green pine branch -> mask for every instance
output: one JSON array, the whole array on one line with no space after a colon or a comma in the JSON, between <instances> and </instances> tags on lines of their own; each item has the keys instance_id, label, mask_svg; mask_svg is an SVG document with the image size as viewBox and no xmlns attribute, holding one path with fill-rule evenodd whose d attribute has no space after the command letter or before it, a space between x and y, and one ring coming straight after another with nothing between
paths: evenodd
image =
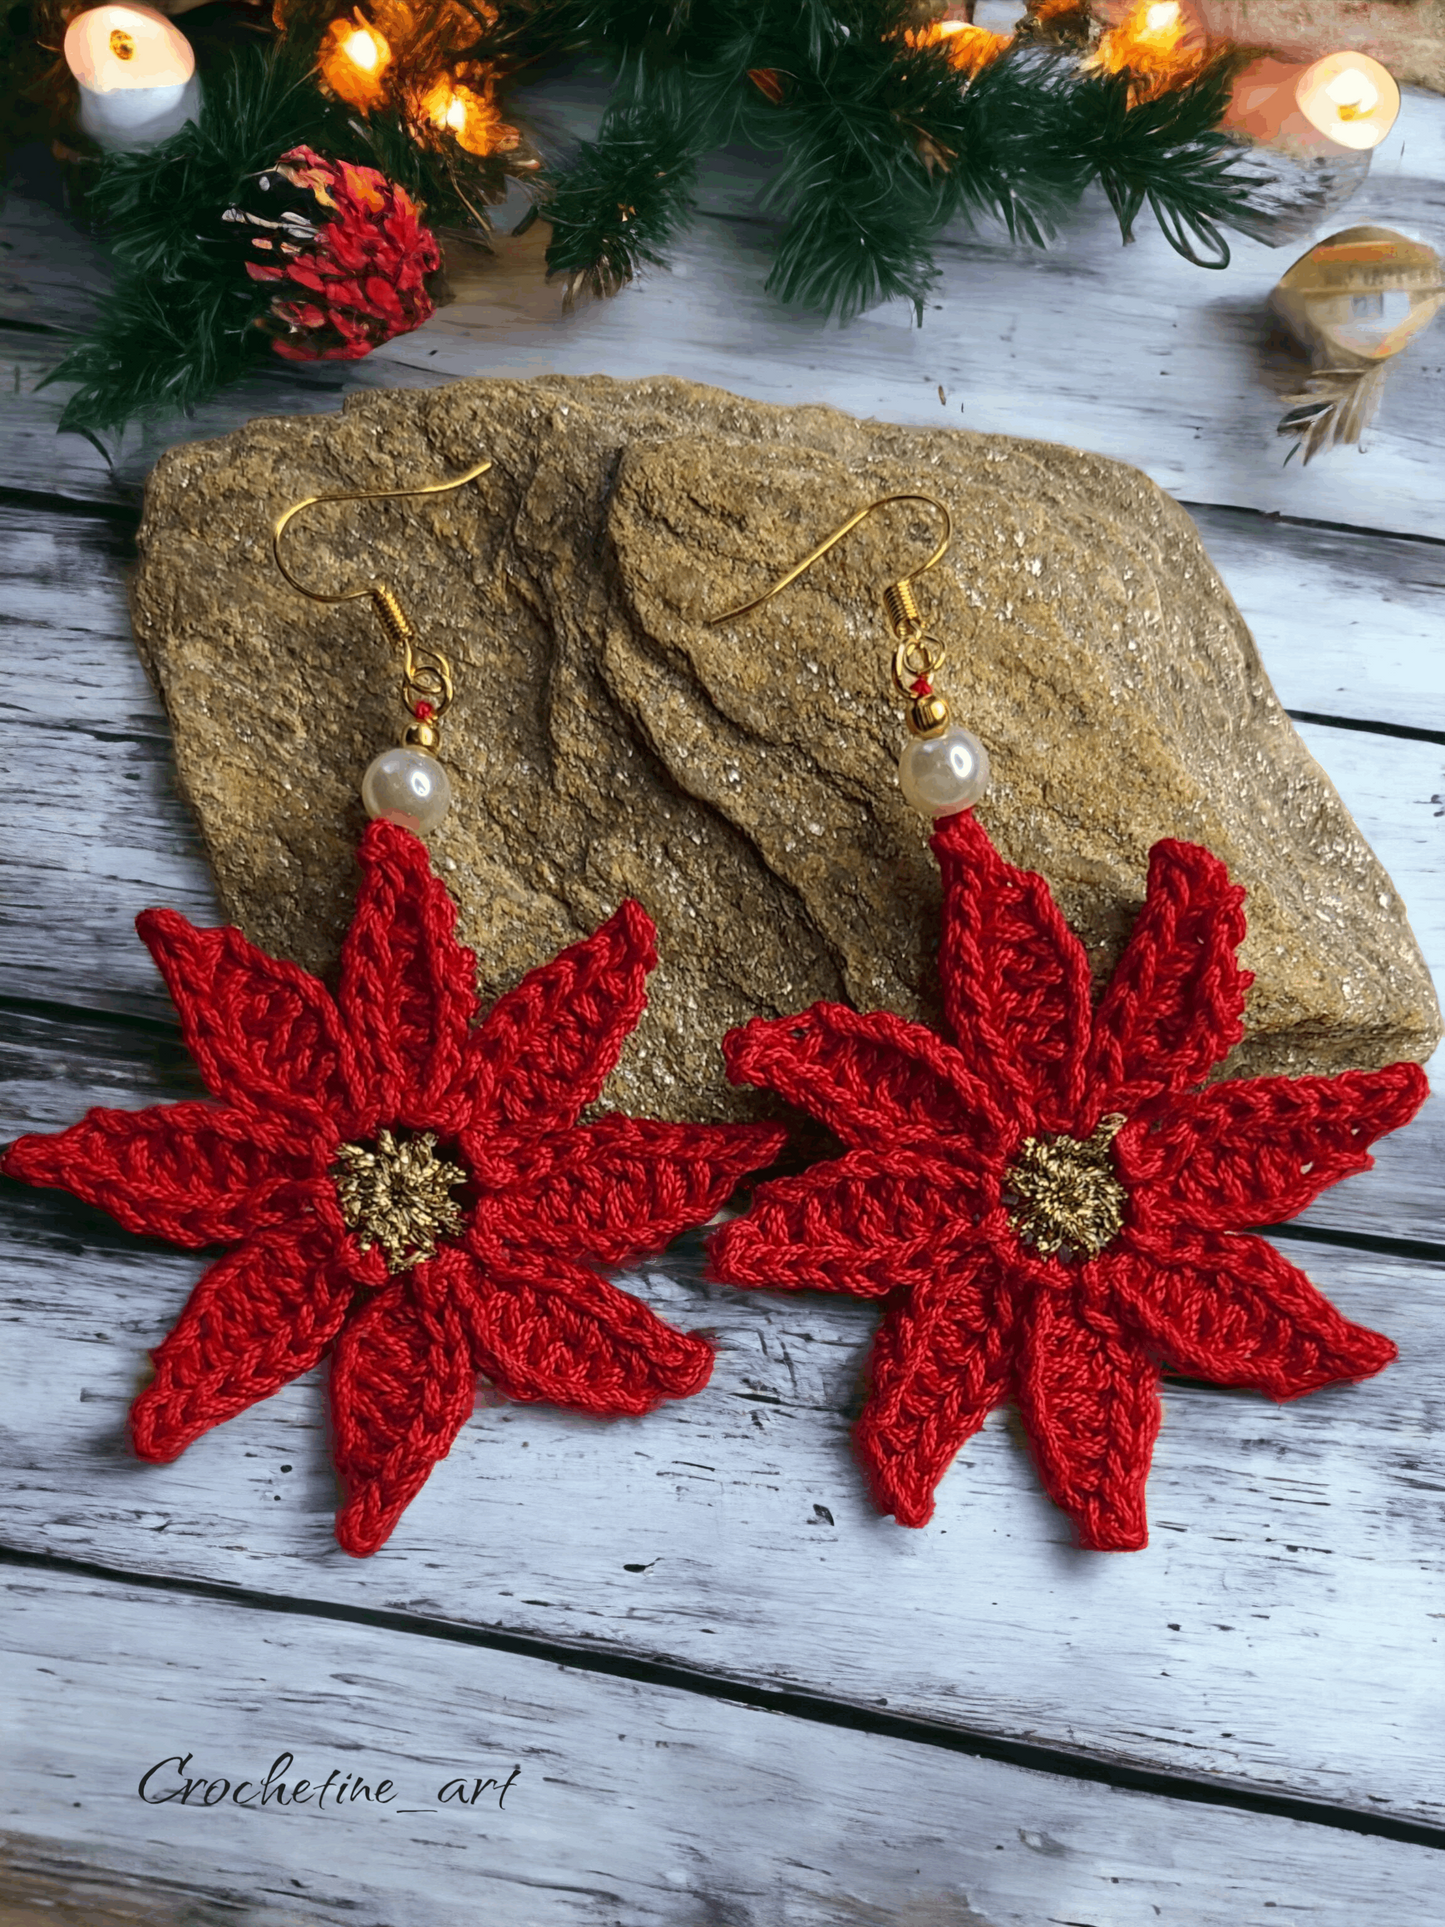
<instances>
[{"instance_id":1,"label":"green pine branch","mask_svg":"<svg viewBox=\"0 0 1445 1927\"><path fill-rule=\"evenodd\" d=\"M555 187L546 211L553 230L546 258L549 275L566 277L568 306L582 293L608 297L627 284L644 265L665 265L663 250L692 214L696 161L687 134L665 107L624 107L610 111L595 142L584 145L576 162Z\"/></svg>"},{"instance_id":2,"label":"green pine branch","mask_svg":"<svg viewBox=\"0 0 1445 1927\"><path fill-rule=\"evenodd\" d=\"M1013 238L1044 246L1096 179L1113 205L1126 243L1147 206L1174 248L1199 265L1220 266L1229 258L1221 229L1259 230L1252 177L1237 145L1218 130L1238 61L1223 57L1188 87L1131 104L1129 77L1087 70L1070 49L1023 38L970 79L955 71L938 47L909 48L903 35L937 13L916 0L776 0L582 0L574 28L582 42L621 52L615 109L635 129L649 112L665 120L671 139L665 172L676 166L680 142L692 161L722 142L741 138L782 155L766 204L784 223L768 287L780 297L844 318L887 298L903 296L920 308L937 275L932 249L950 221L998 219ZM587 235L607 238L596 260L595 286L622 285L611 264L619 239L616 171L590 150L553 188L568 231L554 262L587 279ZM656 258L682 221L685 197L677 197L631 265Z\"/></svg>"}]
</instances>

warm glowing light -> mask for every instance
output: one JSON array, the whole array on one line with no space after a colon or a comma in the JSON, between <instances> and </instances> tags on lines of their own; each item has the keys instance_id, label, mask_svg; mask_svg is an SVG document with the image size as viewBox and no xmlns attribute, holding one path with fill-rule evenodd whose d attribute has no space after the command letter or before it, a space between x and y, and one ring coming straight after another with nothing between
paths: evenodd
<instances>
[{"instance_id":1,"label":"warm glowing light","mask_svg":"<svg viewBox=\"0 0 1445 1927\"><path fill-rule=\"evenodd\" d=\"M189 42L163 15L148 7L111 4L96 7L76 16L65 31L64 59L83 88L95 93L184 85L194 73L195 57Z\"/></svg>"},{"instance_id":2,"label":"warm glowing light","mask_svg":"<svg viewBox=\"0 0 1445 1927\"><path fill-rule=\"evenodd\" d=\"M382 60L382 50L377 38L369 30L362 28L350 33L341 44L342 51L354 64L369 74L376 72Z\"/></svg>"},{"instance_id":3,"label":"warm glowing light","mask_svg":"<svg viewBox=\"0 0 1445 1927\"><path fill-rule=\"evenodd\" d=\"M1385 68L1371 58L1355 51L1341 51L1302 67L1271 58L1254 64L1238 78L1223 125L1262 143L1306 151L1332 148L1363 151L1376 147L1393 125L1401 105L1398 87Z\"/></svg>"},{"instance_id":4,"label":"warm glowing light","mask_svg":"<svg viewBox=\"0 0 1445 1927\"><path fill-rule=\"evenodd\" d=\"M159 12L147 6L106 4L78 14L67 27L63 45L65 61L79 84L79 121L84 132L99 145L113 151L133 151L150 147L167 138L199 113L200 95L193 50L188 40Z\"/></svg>"},{"instance_id":5,"label":"warm glowing light","mask_svg":"<svg viewBox=\"0 0 1445 1927\"><path fill-rule=\"evenodd\" d=\"M1214 49L1177 0L1141 0L1122 21L1104 34L1089 64L1111 73L1127 73L1130 77L1130 103L1153 99L1193 83L1214 58Z\"/></svg>"},{"instance_id":6,"label":"warm glowing light","mask_svg":"<svg viewBox=\"0 0 1445 1927\"><path fill-rule=\"evenodd\" d=\"M358 13L331 21L318 52L318 68L326 87L348 105L365 113L386 105L390 93L385 76L392 60L391 47L383 34Z\"/></svg>"},{"instance_id":7,"label":"warm glowing light","mask_svg":"<svg viewBox=\"0 0 1445 1927\"><path fill-rule=\"evenodd\" d=\"M971 77L988 65L1012 43L1012 36L997 34L963 20L945 19L923 28L906 32L904 38L907 45L915 48L938 47L953 68Z\"/></svg>"},{"instance_id":8,"label":"warm glowing light","mask_svg":"<svg viewBox=\"0 0 1445 1927\"><path fill-rule=\"evenodd\" d=\"M480 89L442 75L419 99L420 114L435 127L451 134L466 151L481 156L517 147L520 139L519 131L504 122L486 83Z\"/></svg>"},{"instance_id":9,"label":"warm glowing light","mask_svg":"<svg viewBox=\"0 0 1445 1927\"><path fill-rule=\"evenodd\" d=\"M1385 68L1367 56L1353 51L1340 51L1312 64L1299 78L1295 91L1299 111L1314 128L1337 144L1357 151L1372 148L1382 140L1393 124L1399 109L1399 89Z\"/></svg>"}]
</instances>

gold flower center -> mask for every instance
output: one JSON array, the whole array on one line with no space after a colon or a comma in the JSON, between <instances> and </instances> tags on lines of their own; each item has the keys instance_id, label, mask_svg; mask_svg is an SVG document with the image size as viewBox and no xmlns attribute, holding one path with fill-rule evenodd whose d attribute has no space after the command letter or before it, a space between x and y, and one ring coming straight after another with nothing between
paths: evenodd
<instances>
[{"instance_id":1,"label":"gold flower center","mask_svg":"<svg viewBox=\"0 0 1445 1927\"><path fill-rule=\"evenodd\" d=\"M1109 1146L1127 1118L1113 1113L1102 1120L1088 1140L1062 1136L1025 1139L1004 1178L1003 1201L1020 1240L1046 1256L1056 1253L1066 1261L1078 1255L1092 1257L1109 1244L1122 1228L1126 1193L1113 1172Z\"/></svg>"},{"instance_id":2,"label":"gold flower center","mask_svg":"<svg viewBox=\"0 0 1445 1927\"><path fill-rule=\"evenodd\" d=\"M388 1271L395 1275L435 1256L438 1238L459 1233L464 1227L463 1209L449 1194L467 1179L463 1169L436 1157L436 1135L429 1132L398 1142L388 1129L381 1129L373 1147L355 1144L340 1145L332 1173L346 1224L356 1234L363 1252L378 1244L384 1252Z\"/></svg>"}]
</instances>

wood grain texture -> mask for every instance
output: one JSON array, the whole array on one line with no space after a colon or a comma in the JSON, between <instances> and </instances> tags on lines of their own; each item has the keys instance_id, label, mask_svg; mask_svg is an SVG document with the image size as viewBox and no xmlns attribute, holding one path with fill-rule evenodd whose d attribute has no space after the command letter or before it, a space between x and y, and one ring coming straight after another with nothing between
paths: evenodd
<instances>
[{"instance_id":1,"label":"wood grain texture","mask_svg":"<svg viewBox=\"0 0 1445 1927\"><path fill-rule=\"evenodd\" d=\"M1287 1251L1348 1314L1397 1338L1403 1359L1376 1380L1283 1405L1173 1383L1150 1490L1152 1546L1138 1555L1079 1553L1065 1518L1044 1500L1016 1422L999 1411L945 1477L935 1524L915 1533L878 1517L866 1497L847 1437L876 1313L857 1302L710 1288L680 1254L633 1284L672 1323L715 1333L720 1357L708 1390L637 1421L598 1423L537 1406L482 1405L382 1553L356 1562L335 1547L322 1391L315 1374L200 1440L171 1467L141 1465L125 1443L125 1411L201 1263L129 1237L59 1197L17 1194L0 1260L17 1283L6 1337L0 1471L12 1489L6 1542L29 1551L488 1626L779 1685L1095 1755L1431 1820L1445 1819L1437 1762L1445 1677L1439 1662L1445 1546L1445 1450L1435 1429L1445 1389L1445 1267L1291 1244Z\"/></svg>"},{"instance_id":2,"label":"wood grain texture","mask_svg":"<svg viewBox=\"0 0 1445 1927\"><path fill-rule=\"evenodd\" d=\"M1282 395L1298 385L1302 365L1278 340L1265 301L1301 244L1277 250L1239 239L1231 267L1215 275L1190 267L1146 224L1133 248L1121 249L1111 213L1096 195L1043 256L984 233L949 238L940 247L941 284L919 330L905 304L891 304L842 329L780 306L763 292L773 233L755 211L765 171L754 156L730 156L711 168L702 186L703 218L677 249L671 274L655 274L616 301L561 318L538 276L539 235L503 249L476 291L346 373L265 371L186 421L131 432L112 470L79 438L46 439L64 395L33 388L61 345L12 335L0 371L6 444L12 486L59 488L90 500L131 496L161 448L277 409L306 412L346 386L427 385L463 374L607 373L624 377L675 373L774 403L820 402L900 422L961 421L965 426L1070 442L1138 464L1166 488L1189 499L1403 532L1445 536L1445 502L1433 482L1439 431L1432 383L1442 363L1438 330L1399 359L1366 463L1348 451L1285 470L1275 429ZM1445 174L1445 98L1412 91L1361 192L1325 224L1325 232L1372 219L1440 238ZM70 319L60 258L74 253L58 214L17 210L4 228L11 314L42 314L52 328ZM94 256L75 258L76 314L94 298ZM595 110L573 90L557 102L562 122Z\"/></svg>"},{"instance_id":3,"label":"wood grain texture","mask_svg":"<svg viewBox=\"0 0 1445 1927\"><path fill-rule=\"evenodd\" d=\"M1079 1927L1255 1927L1304 1913L1316 1927L1433 1927L1438 1917L1439 1856L1428 1849L1075 1782L648 1686L374 1629L312 1622L81 1581L9 1573L5 1645L23 1794L7 1797L13 1857L55 1892L83 1885L88 1867L139 1874L161 1887L158 1927L183 1896L188 1927L284 1927L313 1921L364 1927L472 1927L479 1921L546 1927L1037 1927L1047 1920ZM315 1791L331 1773L394 1783L389 1805L249 1809L140 1803L140 1777L166 1754L193 1755L188 1777L258 1783L283 1751ZM435 1797L450 1779L503 1779L520 1769L500 1809L490 1791L465 1809ZM157 1776L152 1792L183 1784Z\"/></svg>"},{"instance_id":4,"label":"wood grain texture","mask_svg":"<svg viewBox=\"0 0 1445 1927\"><path fill-rule=\"evenodd\" d=\"M1212 559L1256 639L1277 694L1286 708L1445 733L1445 549L1430 542L1294 524L1255 512L1188 505Z\"/></svg>"},{"instance_id":5,"label":"wood grain texture","mask_svg":"<svg viewBox=\"0 0 1445 1927\"><path fill-rule=\"evenodd\" d=\"M203 922L219 919L198 836L174 789L166 721L131 644L125 594L130 531L101 518L39 513L0 505L0 631L5 643L0 685L6 752L0 767L0 839L7 856L0 888L0 995L170 1017L170 1001L132 927L135 914L152 902L167 902Z\"/></svg>"}]
</instances>

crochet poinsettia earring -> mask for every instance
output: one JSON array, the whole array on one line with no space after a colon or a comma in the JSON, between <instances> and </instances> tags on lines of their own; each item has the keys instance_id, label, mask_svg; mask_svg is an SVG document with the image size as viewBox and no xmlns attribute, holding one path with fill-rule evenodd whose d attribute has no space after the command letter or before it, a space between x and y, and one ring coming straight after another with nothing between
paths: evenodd
<instances>
[{"instance_id":1,"label":"crochet poinsettia earring","mask_svg":"<svg viewBox=\"0 0 1445 1927\"><path fill-rule=\"evenodd\" d=\"M360 843L361 884L335 996L301 968L263 955L234 928L198 929L171 911L148 910L136 922L175 1000L186 1042L216 1103L184 1102L136 1112L95 1111L63 1134L21 1137L2 1159L7 1174L103 1205L125 1228L188 1247L231 1246L203 1276L154 1359L154 1379L132 1405L131 1434L142 1459L170 1461L197 1437L316 1365L329 1351L335 1462L346 1492L335 1532L348 1553L368 1555L383 1543L471 1412L478 1371L507 1396L601 1415L639 1414L705 1385L714 1357L703 1337L675 1330L595 1270L661 1250L678 1232L706 1221L747 1173L773 1158L785 1134L772 1126L692 1126L607 1114L581 1124L645 1006L645 979L656 960L653 925L629 900L594 934L532 972L478 1023L475 958L454 939L455 908L418 839L447 809L448 779L432 752L453 687L446 658L420 645L390 590L367 588L404 655L409 740L373 761L362 787L371 822Z\"/></svg>"},{"instance_id":2,"label":"crochet poinsettia earring","mask_svg":"<svg viewBox=\"0 0 1445 1927\"><path fill-rule=\"evenodd\" d=\"M1244 893L1207 849L1166 839L1152 848L1146 898L1125 951L1096 1007L1085 954L1040 877L1005 863L969 808L987 785L987 757L928 683L943 660L905 581L884 596L896 643L895 678L912 703L900 778L910 801L939 822L931 841L943 880L940 1029L823 1003L793 1018L751 1021L724 1040L729 1074L814 1113L848 1148L843 1156L758 1188L751 1210L710 1240L715 1277L734 1286L834 1290L883 1303L855 1445L880 1507L908 1526L925 1525L946 1466L999 1402L1018 1406L1046 1491L1073 1519L1084 1547L1126 1551L1146 1544L1145 1485L1160 1419L1158 1388L1163 1368L1285 1399L1375 1373L1397 1355L1390 1340L1349 1322L1271 1245L1245 1228L1292 1218L1324 1188L1370 1165L1369 1144L1413 1116L1428 1088L1417 1064L1340 1075L1203 1082L1240 1038L1249 975L1234 958L1245 932ZM876 505L870 504L770 591L783 587Z\"/></svg>"}]
</instances>

